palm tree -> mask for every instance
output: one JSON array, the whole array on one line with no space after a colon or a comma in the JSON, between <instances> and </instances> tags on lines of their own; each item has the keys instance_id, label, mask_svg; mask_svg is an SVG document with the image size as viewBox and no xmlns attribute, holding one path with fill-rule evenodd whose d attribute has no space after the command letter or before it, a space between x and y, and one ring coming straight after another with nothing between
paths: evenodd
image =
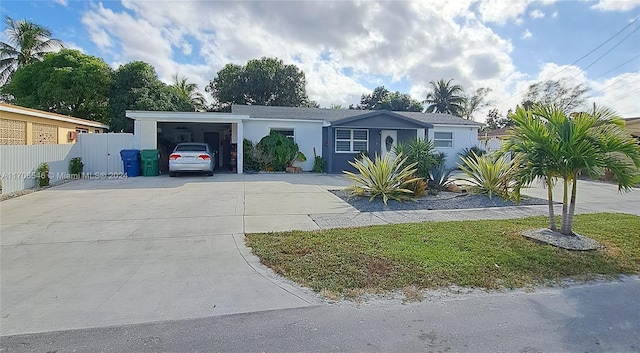
<instances>
[{"instance_id":1,"label":"palm tree","mask_svg":"<svg viewBox=\"0 0 640 353\"><path fill-rule=\"evenodd\" d=\"M198 90L198 85L194 83L189 83L186 77L181 77L176 73L173 77L174 82L172 86L178 91L178 93L188 98L193 106L195 111L206 111L207 107L205 98Z\"/></svg>"},{"instance_id":2,"label":"palm tree","mask_svg":"<svg viewBox=\"0 0 640 353\"><path fill-rule=\"evenodd\" d=\"M523 166L519 175L521 185L526 185L536 178L543 178L550 189L556 179L563 179L563 200L561 233L565 235L573 235L572 229L577 191L577 179L582 175L594 176L602 174L604 170L610 170L618 184L619 191L629 191L639 181L640 155L640 144L625 130L623 120L611 109L594 107L591 111L572 114L568 116L561 107L550 105L535 105L530 114L520 108L513 117L515 122L514 133L507 144L507 148L527 162ZM555 222L552 218L551 191L549 191L550 211L550 220L553 228Z\"/></svg>"},{"instance_id":3,"label":"palm tree","mask_svg":"<svg viewBox=\"0 0 640 353\"><path fill-rule=\"evenodd\" d=\"M545 120L538 115L534 115L533 111L518 106L515 113L508 116L515 122L511 137L503 146L501 153L511 153L518 158L518 166L515 177L516 185L515 189L518 197L521 188L529 185L537 179L542 179L547 189L547 193L549 216L549 229L556 231L555 215L553 201L553 188L557 180L556 163L559 159L558 154L557 144L549 144L550 132Z\"/></svg>"},{"instance_id":4,"label":"palm tree","mask_svg":"<svg viewBox=\"0 0 640 353\"><path fill-rule=\"evenodd\" d=\"M464 102L464 89L459 84L451 85L452 79L448 81L442 79L436 82L432 81L430 83L433 91L428 93L424 102L427 106L426 111L428 113L434 113L432 112L450 114L456 116L461 116L462 114Z\"/></svg>"},{"instance_id":5,"label":"palm tree","mask_svg":"<svg viewBox=\"0 0 640 353\"><path fill-rule=\"evenodd\" d=\"M0 85L3 85L10 81L11 75L20 67L27 65L36 61L40 61L46 53L62 48L64 45L60 40L51 38L52 34L50 30L40 25L25 20L15 21L11 17L5 16L6 35L10 43L0 42Z\"/></svg>"}]
</instances>

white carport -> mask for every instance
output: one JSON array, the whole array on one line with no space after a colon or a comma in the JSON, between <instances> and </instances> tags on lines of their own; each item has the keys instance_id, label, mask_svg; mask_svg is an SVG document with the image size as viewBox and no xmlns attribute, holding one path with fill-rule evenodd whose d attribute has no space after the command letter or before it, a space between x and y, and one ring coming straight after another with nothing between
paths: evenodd
<instances>
[{"instance_id":1,"label":"white carport","mask_svg":"<svg viewBox=\"0 0 640 353\"><path fill-rule=\"evenodd\" d=\"M249 115L238 115L227 113L193 112L142 111L138 111L126 110L126 117L134 120L134 149L158 149L158 140L159 124L167 123L186 124L192 123L201 124L228 124L231 129L231 143L236 144L237 152L237 174L243 173L243 138L244 122L249 119Z\"/></svg>"}]
</instances>

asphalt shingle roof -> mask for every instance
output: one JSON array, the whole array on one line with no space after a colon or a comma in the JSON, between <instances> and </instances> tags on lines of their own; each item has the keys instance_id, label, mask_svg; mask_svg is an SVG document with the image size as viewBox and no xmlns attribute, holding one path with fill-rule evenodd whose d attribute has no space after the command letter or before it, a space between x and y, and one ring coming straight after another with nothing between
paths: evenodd
<instances>
[{"instance_id":1,"label":"asphalt shingle roof","mask_svg":"<svg viewBox=\"0 0 640 353\"><path fill-rule=\"evenodd\" d=\"M247 115L252 118L275 119L314 120L322 120L327 122L331 122L366 114L375 111L367 110L339 109L313 108L288 107L264 106L256 105L232 105L232 114ZM482 126L483 124L453 116L448 114L409 112L396 111L394 113L426 123L440 125L455 125Z\"/></svg>"}]
</instances>

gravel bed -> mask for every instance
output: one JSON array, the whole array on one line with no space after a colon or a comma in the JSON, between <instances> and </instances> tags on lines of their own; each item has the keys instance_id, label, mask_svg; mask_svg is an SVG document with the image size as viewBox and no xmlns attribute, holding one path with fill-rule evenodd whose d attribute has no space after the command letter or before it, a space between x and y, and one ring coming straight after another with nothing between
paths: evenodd
<instances>
[{"instance_id":1,"label":"gravel bed","mask_svg":"<svg viewBox=\"0 0 640 353\"><path fill-rule=\"evenodd\" d=\"M362 212L392 211L403 210L435 210L458 209L467 209L493 207L501 207L523 205L546 205L547 201L543 199L533 198L522 198L519 204L509 200L505 200L497 196L490 198L486 195L470 194L464 193L440 192L436 195L426 195L413 201L408 201L400 202L393 200L389 200L387 205L384 205L381 198L376 198L370 202L368 197L349 196L347 193L341 190L332 190L331 192Z\"/></svg>"},{"instance_id":2,"label":"gravel bed","mask_svg":"<svg viewBox=\"0 0 640 353\"><path fill-rule=\"evenodd\" d=\"M0 202L14 198L30 194L39 191L43 190L60 185L73 181L74 180L68 179L64 179L66 180L61 180L53 182L48 186L42 187L35 187L18 191L7 193L0 194Z\"/></svg>"}]
</instances>

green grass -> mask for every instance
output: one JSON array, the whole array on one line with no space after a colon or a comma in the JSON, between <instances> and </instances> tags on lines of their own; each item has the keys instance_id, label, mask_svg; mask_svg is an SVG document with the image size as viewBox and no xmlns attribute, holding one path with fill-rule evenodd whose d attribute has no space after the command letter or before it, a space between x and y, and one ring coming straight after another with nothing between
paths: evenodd
<instances>
[{"instance_id":1,"label":"green grass","mask_svg":"<svg viewBox=\"0 0 640 353\"><path fill-rule=\"evenodd\" d=\"M547 218L542 217L508 220L484 221L436 222L412 224L400 224L307 232L301 231L246 235L247 244L265 265L282 275L314 290L343 295L365 292L378 293L412 287L420 289L432 289L454 285L492 289L525 287L554 284L569 278L581 281L593 280L597 277L640 273L640 217L621 214L576 215L574 231L599 241L605 248L591 252L573 252L531 242L520 236L522 230L547 227Z\"/></svg>"}]
</instances>

